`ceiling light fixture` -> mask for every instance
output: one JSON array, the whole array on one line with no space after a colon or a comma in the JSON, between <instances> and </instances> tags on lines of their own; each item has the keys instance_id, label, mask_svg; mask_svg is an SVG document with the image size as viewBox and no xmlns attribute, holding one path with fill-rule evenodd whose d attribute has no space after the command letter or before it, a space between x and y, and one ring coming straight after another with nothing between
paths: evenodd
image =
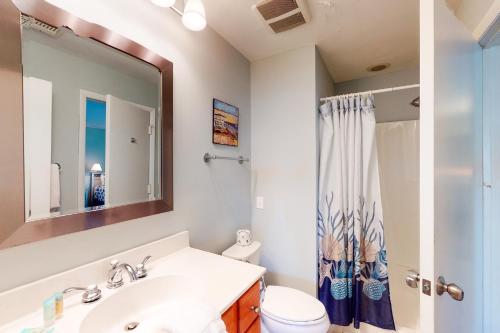
<instances>
[{"instance_id":1,"label":"ceiling light fixture","mask_svg":"<svg viewBox=\"0 0 500 333\"><path fill-rule=\"evenodd\" d=\"M152 3L158 6L163 7L167 7L171 9L180 16L182 17L182 21L185 27L190 30L195 31L201 31L207 26L205 9L202 0L184 0L184 12L181 11L175 7L176 0L151 0Z\"/></svg>"},{"instance_id":2,"label":"ceiling light fixture","mask_svg":"<svg viewBox=\"0 0 500 333\"><path fill-rule=\"evenodd\" d=\"M152 3L158 6L167 8L171 7L175 4L176 0L151 0Z\"/></svg>"},{"instance_id":3,"label":"ceiling light fixture","mask_svg":"<svg viewBox=\"0 0 500 333\"><path fill-rule=\"evenodd\" d=\"M182 21L185 27L190 30L195 31L201 31L207 26L205 10L202 0L187 0L182 17Z\"/></svg>"}]
</instances>

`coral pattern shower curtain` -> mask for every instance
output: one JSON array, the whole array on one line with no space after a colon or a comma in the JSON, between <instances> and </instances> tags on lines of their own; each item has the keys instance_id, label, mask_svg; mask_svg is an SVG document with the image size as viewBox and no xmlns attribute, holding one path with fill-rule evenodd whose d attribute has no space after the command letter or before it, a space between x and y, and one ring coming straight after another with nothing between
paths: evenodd
<instances>
[{"instance_id":1,"label":"coral pattern shower curtain","mask_svg":"<svg viewBox=\"0 0 500 333\"><path fill-rule=\"evenodd\" d=\"M347 326L354 322L356 328L363 322L385 329L395 329L389 293L387 260L383 224L376 143L375 138L375 123L373 95L339 97L325 103L320 107L320 159L318 208L319 266L318 295L326 308L332 324Z\"/></svg>"}]
</instances>

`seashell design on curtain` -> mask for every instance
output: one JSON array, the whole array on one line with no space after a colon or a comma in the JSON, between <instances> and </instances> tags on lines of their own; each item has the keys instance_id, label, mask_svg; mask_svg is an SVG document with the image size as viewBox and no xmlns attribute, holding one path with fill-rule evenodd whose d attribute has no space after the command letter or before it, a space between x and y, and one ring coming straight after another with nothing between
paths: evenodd
<instances>
[{"instance_id":1,"label":"seashell design on curtain","mask_svg":"<svg viewBox=\"0 0 500 333\"><path fill-rule=\"evenodd\" d=\"M378 164L375 136L375 125L373 95L352 95L337 97L320 106L320 158L318 208L318 296L325 306L332 324L346 326L353 324L357 329L362 322L386 329L395 330L389 290L387 254L385 245Z\"/></svg>"}]
</instances>

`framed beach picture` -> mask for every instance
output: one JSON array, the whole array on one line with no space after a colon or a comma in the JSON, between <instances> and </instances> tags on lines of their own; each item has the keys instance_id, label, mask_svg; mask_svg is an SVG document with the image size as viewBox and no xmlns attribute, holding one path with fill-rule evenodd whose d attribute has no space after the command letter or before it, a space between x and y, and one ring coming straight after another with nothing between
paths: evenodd
<instances>
[{"instance_id":1,"label":"framed beach picture","mask_svg":"<svg viewBox=\"0 0 500 333\"><path fill-rule=\"evenodd\" d=\"M239 108L214 98L213 103L213 136L212 140L214 144L218 144L232 146L238 146L238 137L239 115Z\"/></svg>"}]
</instances>

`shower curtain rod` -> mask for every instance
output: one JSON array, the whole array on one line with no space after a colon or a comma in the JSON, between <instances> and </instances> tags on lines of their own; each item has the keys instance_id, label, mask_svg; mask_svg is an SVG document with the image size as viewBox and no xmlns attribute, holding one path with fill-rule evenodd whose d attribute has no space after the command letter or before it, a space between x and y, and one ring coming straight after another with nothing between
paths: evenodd
<instances>
[{"instance_id":1,"label":"shower curtain rod","mask_svg":"<svg viewBox=\"0 0 500 333\"><path fill-rule=\"evenodd\" d=\"M401 86L395 87L382 89L367 91L355 93L343 94L329 97L325 97L320 99L321 102L327 101L333 99L337 97L346 96L358 95L358 94L362 95L363 94L375 94L396 91L420 87L420 84L414 84L412 85Z\"/></svg>"}]
</instances>

